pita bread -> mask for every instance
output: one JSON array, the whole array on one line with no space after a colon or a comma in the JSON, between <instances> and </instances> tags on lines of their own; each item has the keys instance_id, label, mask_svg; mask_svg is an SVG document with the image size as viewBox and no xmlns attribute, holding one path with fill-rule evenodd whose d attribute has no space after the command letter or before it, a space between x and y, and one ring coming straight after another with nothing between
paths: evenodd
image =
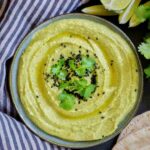
<instances>
[{"instance_id":1,"label":"pita bread","mask_svg":"<svg viewBox=\"0 0 150 150\"><path fill-rule=\"evenodd\" d=\"M148 126L150 126L150 111L148 111L142 114L137 116L133 119L131 121L128 125L122 132L119 136L118 140L116 141L120 141L121 140L128 135L139 130Z\"/></svg>"},{"instance_id":2,"label":"pita bread","mask_svg":"<svg viewBox=\"0 0 150 150\"><path fill-rule=\"evenodd\" d=\"M112 150L150 150L150 126L146 127L135 132L133 132L125 137L121 140L114 146Z\"/></svg>"}]
</instances>

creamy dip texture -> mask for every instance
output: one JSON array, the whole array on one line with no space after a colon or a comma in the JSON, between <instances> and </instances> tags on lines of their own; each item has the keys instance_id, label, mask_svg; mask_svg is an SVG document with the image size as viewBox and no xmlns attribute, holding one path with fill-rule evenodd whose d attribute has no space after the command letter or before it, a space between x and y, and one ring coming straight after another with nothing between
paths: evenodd
<instances>
[{"instance_id":1,"label":"creamy dip texture","mask_svg":"<svg viewBox=\"0 0 150 150\"><path fill-rule=\"evenodd\" d=\"M52 23L43 29L37 32L33 37L30 43L22 55L19 63L18 80L18 88L21 101L26 112L30 119L41 129L47 133L64 139L75 141L83 141L101 139L113 133L117 128L119 124L135 105L137 99L139 84L139 77L137 61L134 52L130 46L120 35L104 25L89 20L81 19L64 19Z\"/></svg>"}]
</instances>

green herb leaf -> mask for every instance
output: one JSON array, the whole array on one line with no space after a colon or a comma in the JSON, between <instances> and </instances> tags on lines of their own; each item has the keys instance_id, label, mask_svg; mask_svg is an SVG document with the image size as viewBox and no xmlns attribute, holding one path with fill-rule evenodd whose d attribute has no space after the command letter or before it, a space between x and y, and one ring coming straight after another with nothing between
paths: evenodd
<instances>
[{"instance_id":1,"label":"green herb leaf","mask_svg":"<svg viewBox=\"0 0 150 150\"><path fill-rule=\"evenodd\" d=\"M86 72L86 68L82 66L78 68L74 71L76 72L78 76L82 77L85 76Z\"/></svg>"},{"instance_id":2,"label":"green herb leaf","mask_svg":"<svg viewBox=\"0 0 150 150\"><path fill-rule=\"evenodd\" d=\"M143 56L147 59L150 59L150 37L146 39L145 38L145 42L141 43L139 47L138 46L139 52L143 55L145 55Z\"/></svg>"},{"instance_id":3,"label":"green herb leaf","mask_svg":"<svg viewBox=\"0 0 150 150\"><path fill-rule=\"evenodd\" d=\"M76 66L75 65L75 61L73 60L69 60L69 65L72 70L75 70Z\"/></svg>"},{"instance_id":4,"label":"green herb leaf","mask_svg":"<svg viewBox=\"0 0 150 150\"><path fill-rule=\"evenodd\" d=\"M62 80L66 80L67 72L64 68L62 71L61 69L58 75L58 78Z\"/></svg>"},{"instance_id":5,"label":"green herb leaf","mask_svg":"<svg viewBox=\"0 0 150 150\"><path fill-rule=\"evenodd\" d=\"M60 60L59 58L58 65L62 67L64 65L65 61L64 57L63 59L62 57Z\"/></svg>"},{"instance_id":6,"label":"green herb leaf","mask_svg":"<svg viewBox=\"0 0 150 150\"><path fill-rule=\"evenodd\" d=\"M59 87L61 88L59 89L67 89L68 85L69 87L69 82L61 82Z\"/></svg>"},{"instance_id":7,"label":"green herb leaf","mask_svg":"<svg viewBox=\"0 0 150 150\"><path fill-rule=\"evenodd\" d=\"M144 68L144 73L145 73L147 78L150 78L150 66L148 66L145 70Z\"/></svg>"},{"instance_id":8,"label":"green herb leaf","mask_svg":"<svg viewBox=\"0 0 150 150\"><path fill-rule=\"evenodd\" d=\"M60 71L61 67L59 65L55 64L51 67L51 72L53 75L57 75Z\"/></svg>"},{"instance_id":9,"label":"green herb leaf","mask_svg":"<svg viewBox=\"0 0 150 150\"><path fill-rule=\"evenodd\" d=\"M83 87L86 87L87 83L88 83L86 79L82 78L78 80L78 84Z\"/></svg>"},{"instance_id":10,"label":"green herb leaf","mask_svg":"<svg viewBox=\"0 0 150 150\"><path fill-rule=\"evenodd\" d=\"M87 57L83 57L82 60L82 65L85 66L86 69L89 70L93 70L94 68L95 60L91 58Z\"/></svg>"},{"instance_id":11,"label":"green herb leaf","mask_svg":"<svg viewBox=\"0 0 150 150\"><path fill-rule=\"evenodd\" d=\"M137 16L140 21L140 22L144 22L145 20L150 18L150 6L144 5L142 5L138 7L136 11L136 14Z\"/></svg>"},{"instance_id":12,"label":"green herb leaf","mask_svg":"<svg viewBox=\"0 0 150 150\"><path fill-rule=\"evenodd\" d=\"M87 86L84 92L84 95L83 95L85 99L89 98L94 91L96 87L96 85L91 84Z\"/></svg>"},{"instance_id":13,"label":"green herb leaf","mask_svg":"<svg viewBox=\"0 0 150 150\"><path fill-rule=\"evenodd\" d=\"M63 91L59 96L59 100L61 101L59 105L61 107L66 110L70 110L74 107L75 103L75 97L71 94L69 94Z\"/></svg>"},{"instance_id":14,"label":"green herb leaf","mask_svg":"<svg viewBox=\"0 0 150 150\"><path fill-rule=\"evenodd\" d=\"M65 62L64 58L61 58L58 62L51 67L51 73L54 75L58 75L60 71L60 69L61 69Z\"/></svg>"}]
</instances>

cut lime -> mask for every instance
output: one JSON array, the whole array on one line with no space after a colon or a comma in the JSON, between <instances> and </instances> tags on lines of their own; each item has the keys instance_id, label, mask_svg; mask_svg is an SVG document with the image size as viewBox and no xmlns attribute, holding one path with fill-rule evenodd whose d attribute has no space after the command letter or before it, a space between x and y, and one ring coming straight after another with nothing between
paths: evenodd
<instances>
[{"instance_id":1,"label":"cut lime","mask_svg":"<svg viewBox=\"0 0 150 150\"><path fill-rule=\"evenodd\" d=\"M101 2L104 6L106 9L111 10L117 11L120 10L124 9L130 4L132 0L101 0Z\"/></svg>"},{"instance_id":2,"label":"cut lime","mask_svg":"<svg viewBox=\"0 0 150 150\"><path fill-rule=\"evenodd\" d=\"M134 13L131 18L129 23L129 27L134 27L140 24L141 23L142 23L140 19L137 17L136 13ZM149 1L145 3L144 2L143 6L150 6L150 1ZM141 5L140 4L140 6L141 6Z\"/></svg>"},{"instance_id":3,"label":"cut lime","mask_svg":"<svg viewBox=\"0 0 150 150\"><path fill-rule=\"evenodd\" d=\"M112 11L110 11L106 9L105 8L103 5L95 5L93 6L87 7L83 9L82 8L82 12L93 15L106 16L111 16L116 15L118 14Z\"/></svg>"},{"instance_id":4,"label":"cut lime","mask_svg":"<svg viewBox=\"0 0 150 150\"><path fill-rule=\"evenodd\" d=\"M123 11L124 12L120 14L119 17L119 22L120 24L124 24L127 23L133 14L134 12L137 8L141 1L142 0L132 0L128 7Z\"/></svg>"}]
</instances>

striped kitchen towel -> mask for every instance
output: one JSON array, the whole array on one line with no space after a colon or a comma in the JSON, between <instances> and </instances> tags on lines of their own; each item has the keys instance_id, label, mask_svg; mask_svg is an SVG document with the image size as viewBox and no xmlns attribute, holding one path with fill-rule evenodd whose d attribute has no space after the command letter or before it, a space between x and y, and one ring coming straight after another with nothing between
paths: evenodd
<instances>
[{"instance_id":1,"label":"striped kitchen towel","mask_svg":"<svg viewBox=\"0 0 150 150\"><path fill-rule=\"evenodd\" d=\"M20 120L16 111L10 99L7 85L9 64L9 60L13 55L17 47L26 34L34 27L45 20L58 15L71 12L88 0L0 0L0 150L50 150L65 149L65 148L54 145L44 141L29 131L26 127Z\"/></svg>"}]
</instances>

